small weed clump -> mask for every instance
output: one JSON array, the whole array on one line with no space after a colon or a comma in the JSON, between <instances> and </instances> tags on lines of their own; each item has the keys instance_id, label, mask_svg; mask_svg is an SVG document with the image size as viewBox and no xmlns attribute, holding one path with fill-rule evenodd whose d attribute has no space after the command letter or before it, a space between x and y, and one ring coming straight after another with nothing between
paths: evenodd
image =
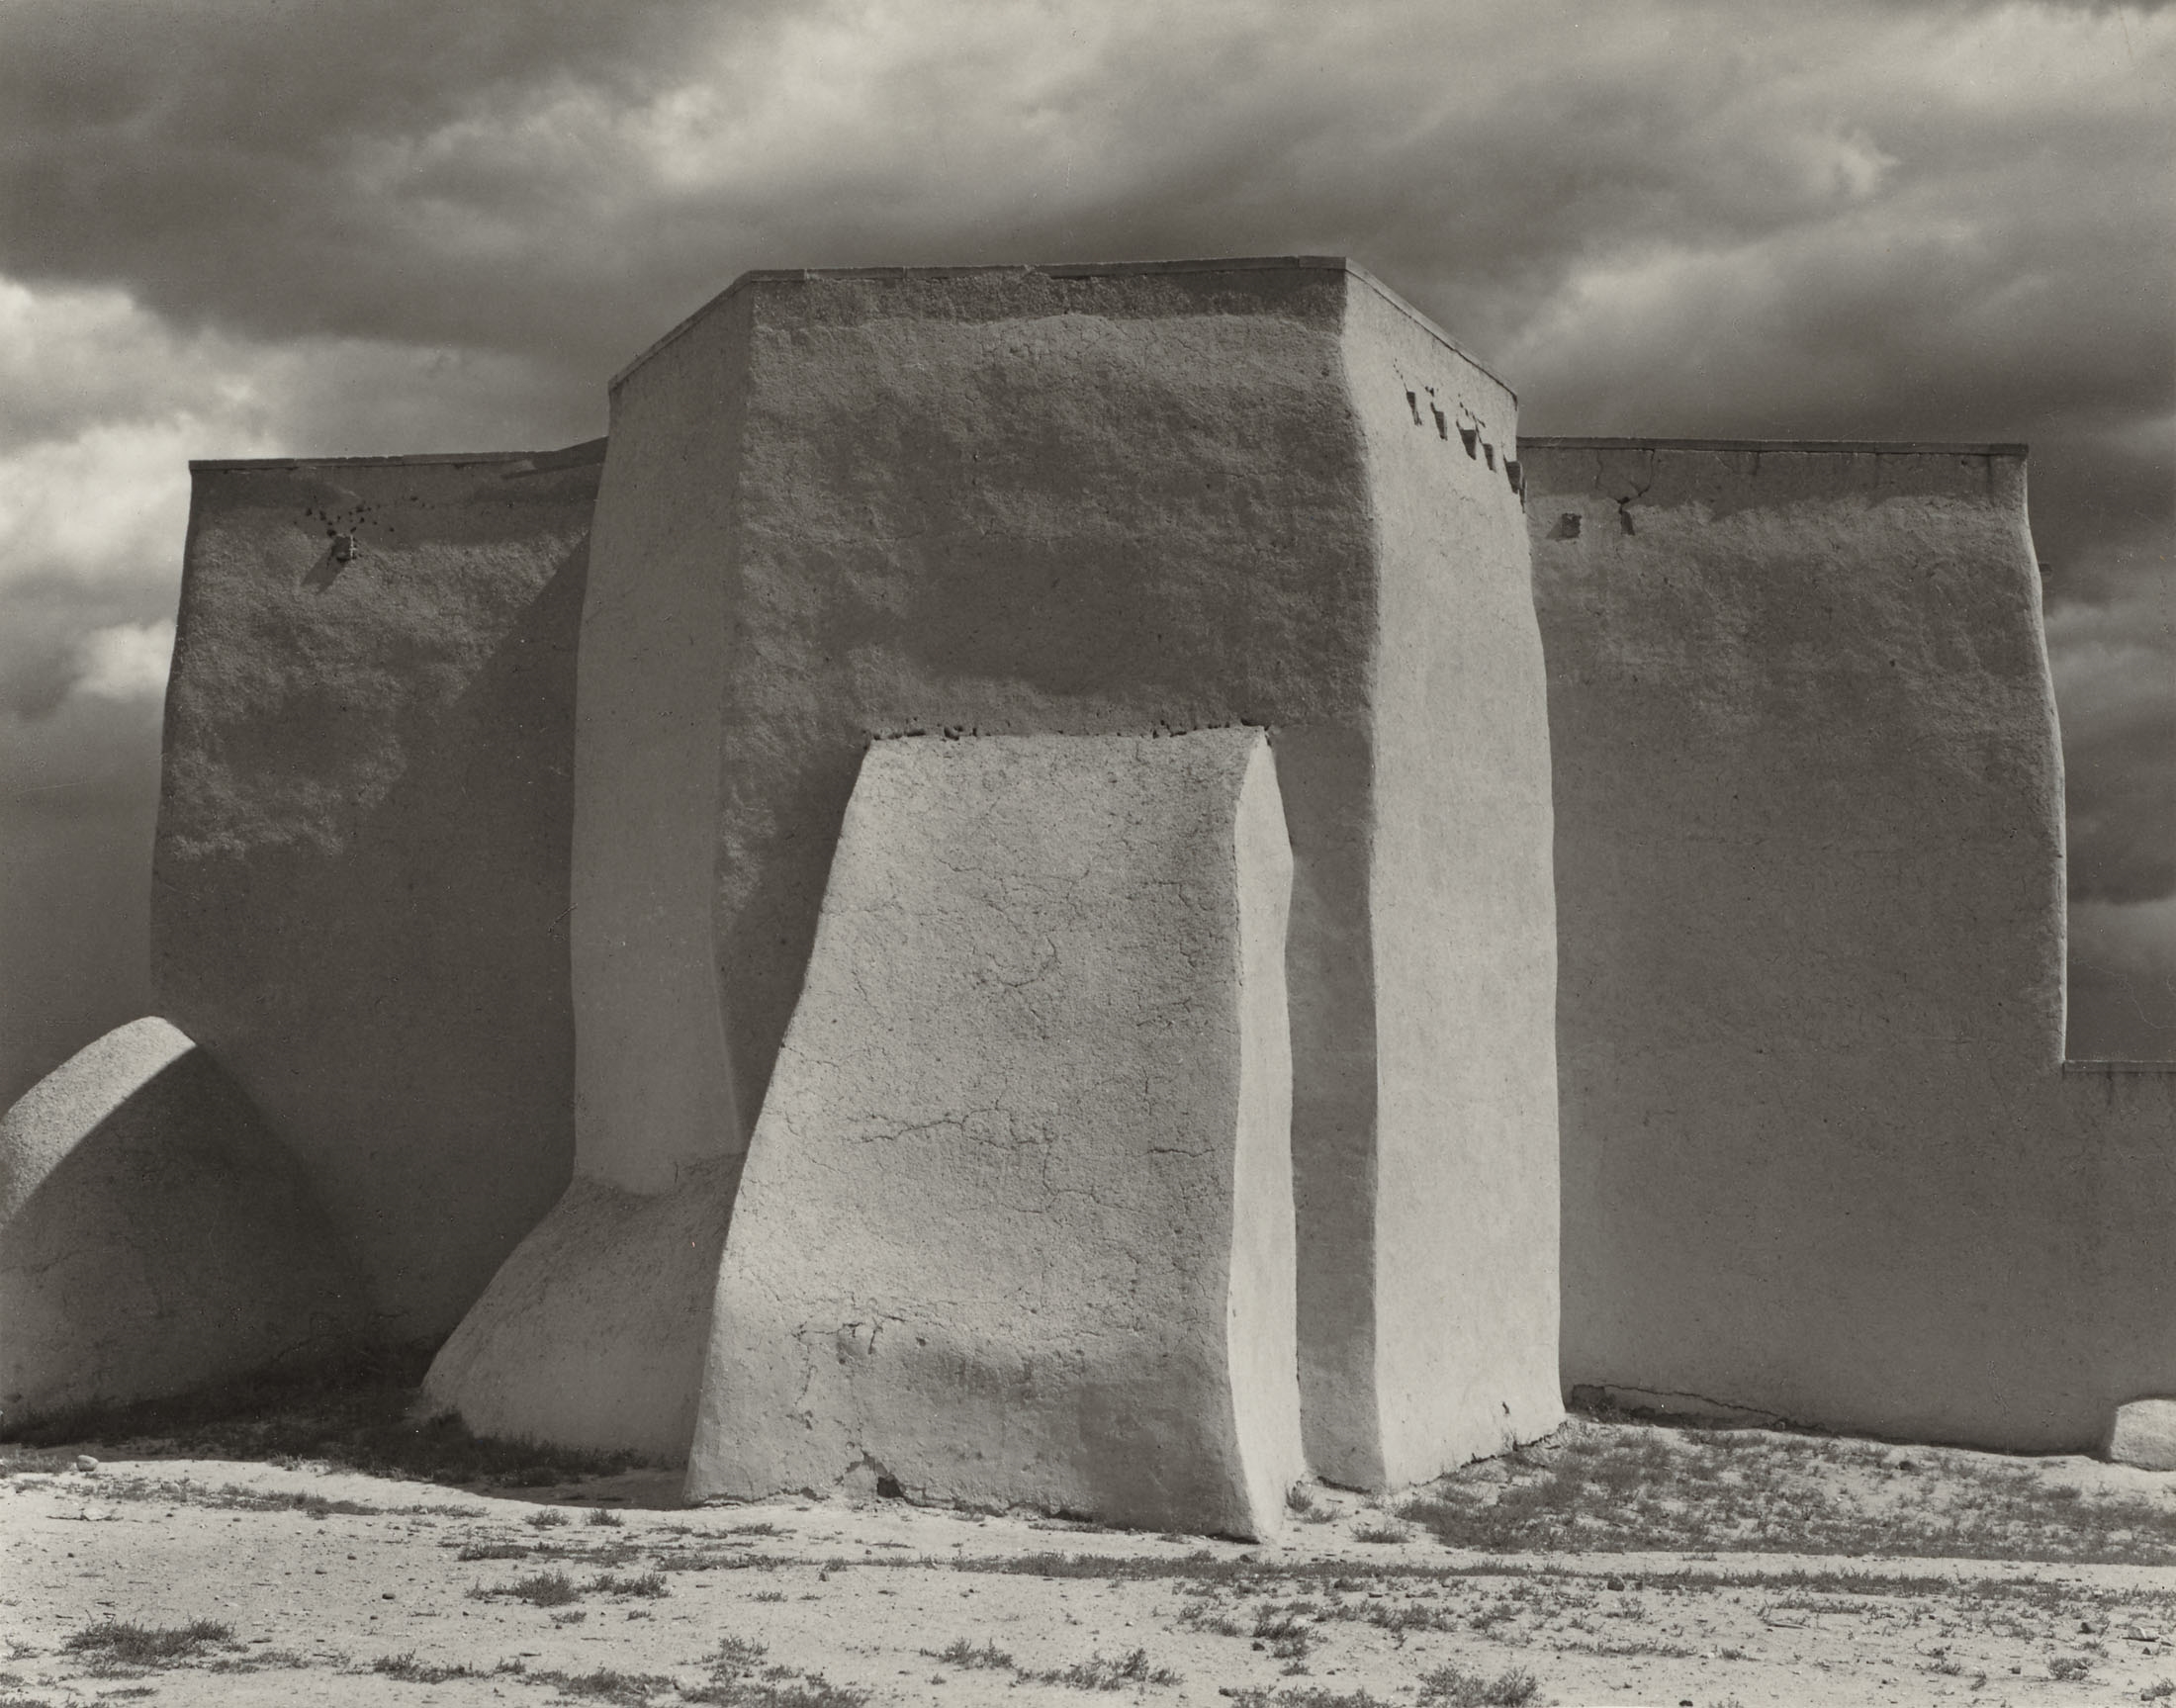
<instances>
[{"instance_id":1,"label":"small weed clump","mask_svg":"<svg viewBox=\"0 0 2176 1708\"><path fill-rule=\"evenodd\" d=\"M490 1599L501 1596L515 1598L539 1607L563 1606L579 1600L581 1592L564 1572L537 1573L500 1588L491 1589L479 1585L468 1592L471 1599Z\"/></svg>"},{"instance_id":2,"label":"small weed clump","mask_svg":"<svg viewBox=\"0 0 2176 1708\"><path fill-rule=\"evenodd\" d=\"M371 1672L406 1682L435 1684L457 1679L490 1675L464 1664L425 1663L418 1661L412 1650L397 1656L380 1657L371 1663ZM502 1672L509 1669L502 1663L497 1670Z\"/></svg>"},{"instance_id":3,"label":"small weed clump","mask_svg":"<svg viewBox=\"0 0 2176 1708\"><path fill-rule=\"evenodd\" d=\"M192 1659L207 1647L230 1641L233 1632L224 1623L201 1619L179 1628L153 1628L108 1619L71 1635L62 1646L67 1652L91 1656L94 1665L143 1667L173 1664Z\"/></svg>"},{"instance_id":4,"label":"small weed clump","mask_svg":"<svg viewBox=\"0 0 2176 1708\"><path fill-rule=\"evenodd\" d=\"M527 1558L531 1551L527 1546L515 1543L486 1543L463 1545L455 1557L461 1562L493 1561Z\"/></svg>"},{"instance_id":5,"label":"small weed clump","mask_svg":"<svg viewBox=\"0 0 2176 1708\"><path fill-rule=\"evenodd\" d=\"M993 1643L986 1641L977 1648L962 1637L954 1639L944 1651L925 1653L941 1663L960 1667L1011 1670L1016 1668L1015 1659L1008 1653L997 1649Z\"/></svg>"},{"instance_id":6,"label":"small weed clump","mask_svg":"<svg viewBox=\"0 0 2176 1708\"><path fill-rule=\"evenodd\" d=\"M590 1509L584 1522L589 1526L602 1528L622 1528L624 1521L618 1513L603 1507Z\"/></svg>"},{"instance_id":7,"label":"small weed clump","mask_svg":"<svg viewBox=\"0 0 2176 1708\"><path fill-rule=\"evenodd\" d=\"M1449 1662L1422 1676L1416 1701L1420 1708L1521 1708L1534 1702L1540 1686L1532 1673L1521 1670L1507 1670L1491 1679L1467 1670Z\"/></svg>"},{"instance_id":8,"label":"small weed clump","mask_svg":"<svg viewBox=\"0 0 2176 1708\"><path fill-rule=\"evenodd\" d=\"M526 1680L551 1685L567 1696L634 1708L646 1708L654 1697L675 1689L675 1681L667 1675L629 1673L609 1668L600 1668L585 1674L572 1674L554 1669L527 1670L522 1674Z\"/></svg>"},{"instance_id":9,"label":"small weed clump","mask_svg":"<svg viewBox=\"0 0 2176 1708\"><path fill-rule=\"evenodd\" d=\"M1385 1544L1400 1544L1411 1540L1411 1532L1400 1525L1378 1521L1370 1521L1359 1526L1352 1532L1354 1540L1364 1543Z\"/></svg>"},{"instance_id":10,"label":"small weed clump","mask_svg":"<svg viewBox=\"0 0 2176 1708\"><path fill-rule=\"evenodd\" d=\"M1167 1668L1152 1666L1143 1649L1137 1648L1126 1656L1109 1660L1097 1652L1084 1662L1077 1662L1066 1667L1021 1674L1035 1682L1062 1685L1083 1690L1115 1691L1134 1683L1166 1685L1180 1683L1179 1675Z\"/></svg>"},{"instance_id":11,"label":"small weed clump","mask_svg":"<svg viewBox=\"0 0 2176 1708\"><path fill-rule=\"evenodd\" d=\"M669 1593L665 1574L654 1571L633 1576L621 1577L608 1573L597 1575L586 1587L585 1592L645 1598L661 1598Z\"/></svg>"},{"instance_id":12,"label":"small weed clump","mask_svg":"<svg viewBox=\"0 0 2176 1708\"><path fill-rule=\"evenodd\" d=\"M539 1530L565 1526L569 1521L564 1513L553 1507L542 1507L528 1515L525 1521L531 1526Z\"/></svg>"}]
</instances>

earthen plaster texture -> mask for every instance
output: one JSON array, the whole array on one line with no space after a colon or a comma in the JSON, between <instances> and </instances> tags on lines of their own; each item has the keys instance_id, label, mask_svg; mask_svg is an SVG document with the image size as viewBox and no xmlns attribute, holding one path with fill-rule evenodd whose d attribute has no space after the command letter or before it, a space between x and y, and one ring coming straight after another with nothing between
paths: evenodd
<instances>
[{"instance_id":1,"label":"earthen plaster texture","mask_svg":"<svg viewBox=\"0 0 2176 1708\"><path fill-rule=\"evenodd\" d=\"M360 1279L294 1162L231 1080L172 1025L147 1017L105 1034L40 1081L0 1119L0 1413L10 1425L94 1400L123 1401L177 1392L293 1356L322 1354L363 1329L367 1303Z\"/></svg>"},{"instance_id":2,"label":"earthen plaster texture","mask_svg":"<svg viewBox=\"0 0 2176 1708\"><path fill-rule=\"evenodd\" d=\"M640 1193L668 1190L687 1165L743 1149L806 965L832 847L866 740L918 732L1135 735L1241 723L1274 728L1296 870L1290 943L1301 1363L1312 1463L1332 1480L1370 1486L1418 1478L1555 1422L1547 731L1509 453L1515 429L1511 395L1366 276L1336 261L748 277L621 376L598 509L583 649L573 924L581 1052L578 1169Z\"/></svg>"},{"instance_id":3,"label":"earthen plaster texture","mask_svg":"<svg viewBox=\"0 0 2176 1708\"><path fill-rule=\"evenodd\" d=\"M557 454L197 465L165 736L165 768L154 862L153 974L160 1009L235 1078L292 1151L368 1277L381 1331L394 1340L435 1339L449 1330L568 1181L572 1153L573 1046L567 938L574 668L599 445Z\"/></svg>"},{"instance_id":4,"label":"earthen plaster texture","mask_svg":"<svg viewBox=\"0 0 2176 1708\"><path fill-rule=\"evenodd\" d=\"M1292 870L1270 747L1258 730L1150 738L917 738L872 746L845 816L810 965L749 1154L719 1279L687 1492L750 1499L888 1479L910 1497L1091 1513L1110 1522L1262 1537L1283 1523L1285 1489L1303 1473L1295 1334L1289 1040L1283 961Z\"/></svg>"},{"instance_id":5,"label":"earthen plaster texture","mask_svg":"<svg viewBox=\"0 0 2176 1708\"><path fill-rule=\"evenodd\" d=\"M1567 1384L1612 1384L1895 1436L2036 1450L2094 1445L2117 1401L2169 1387L2176 1353L2168 1253L2176 1128L2163 1085L2085 1081L2062 1072L2063 790L2020 448L1748 446L1530 440L1523 449L1538 606L1548 659L1555 780L1564 1214L1564 1373Z\"/></svg>"}]
</instances>

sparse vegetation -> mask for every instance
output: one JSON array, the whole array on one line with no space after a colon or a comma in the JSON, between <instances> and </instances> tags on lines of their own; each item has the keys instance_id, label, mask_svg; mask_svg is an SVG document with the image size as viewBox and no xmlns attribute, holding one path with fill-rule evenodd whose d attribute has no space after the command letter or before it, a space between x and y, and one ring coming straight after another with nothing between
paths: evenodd
<instances>
[{"instance_id":1,"label":"sparse vegetation","mask_svg":"<svg viewBox=\"0 0 2176 1708\"><path fill-rule=\"evenodd\" d=\"M1170 1685L1181 1681L1176 1673L1167 1668L1152 1666L1143 1649L1136 1648L1125 1657L1109 1660L1098 1652L1085 1661L1060 1668L1021 1673L1032 1681L1088 1690L1115 1691L1135 1683Z\"/></svg>"},{"instance_id":2,"label":"sparse vegetation","mask_svg":"<svg viewBox=\"0 0 2176 1708\"><path fill-rule=\"evenodd\" d=\"M923 1651L941 1663L960 1667L1011 1670L1016 1668L1015 1658L986 1641L977 1647L963 1637L957 1638L943 1651Z\"/></svg>"},{"instance_id":3,"label":"sparse vegetation","mask_svg":"<svg viewBox=\"0 0 2176 1708\"><path fill-rule=\"evenodd\" d=\"M1491 1679L1453 1663L1445 1663L1422 1676L1416 1701L1420 1708L1522 1708L1535 1700L1540 1686L1532 1673L1522 1670L1507 1670Z\"/></svg>"},{"instance_id":4,"label":"sparse vegetation","mask_svg":"<svg viewBox=\"0 0 2176 1708\"><path fill-rule=\"evenodd\" d=\"M108 1619L70 1635L63 1647L67 1652L86 1656L109 1666L149 1667L173 1664L190 1660L211 1647L231 1640L232 1630L223 1623L200 1619L181 1627L155 1628Z\"/></svg>"},{"instance_id":5,"label":"sparse vegetation","mask_svg":"<svg viewBox=\"0 0 2176 1708\"><path fill-rule=\"evenodd\" d=\"M1932 1448L1907 1452L1874 1442L1755 1429L1658 1430L1578 1418L1558 1437L1445 1478L1401 1507L1401 1515L1453 1546L1496 1555L1557 1549L1700 1552L1755 1551L1936 1558L2003 1558L2176 1565L2176 1502L2142 1496L2088 1496L2073 1486L2046 1484L2032 1467L1980 1455L1960 1456L1938 1479L1925 1475Z\"/></svg>"}]
</instances>

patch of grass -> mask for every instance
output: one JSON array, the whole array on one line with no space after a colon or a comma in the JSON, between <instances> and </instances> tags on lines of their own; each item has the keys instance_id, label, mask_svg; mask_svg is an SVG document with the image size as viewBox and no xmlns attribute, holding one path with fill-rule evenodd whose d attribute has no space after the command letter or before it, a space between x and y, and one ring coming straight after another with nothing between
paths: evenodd
<instances>
[{"instance_id":1,"label":"patch of grass","mask_svg":"<svg viewBox=\"0 0 2176 1708\"><path fill-rule=\"evenodd\" d=\"M1356 1527L1352 1534L1354 1540L1364 1543L1391 1544L1405 1543L1411 1540L1411 1532L1400 1525L1377 1521L1372 1521Z\"/></svg>"},{"instance_id":2,"label":"patch of grass","mask_svg":"<svg viewBox=\"0 0 2176 1708\"><path fill-rule=\"evenodd\" d=\"M244 1654L221 1657L210 1662L206 1669L219 1673L250 1673L273 1669L307 1669L318 1663L317 1660L293 1650L277 1649L253 1649Z\"/></svg>"},{"instance_id":3,"label":"patch of grass","mask_svg":"<svg viewBox=\"0 0 2176 1708\"><path fill-rule=\"evenodd\" d=\"M1391 1704L1362 1688L1347 1692L1337 1692L1323 1686L1286 1687L1273 1691L1258 1687L1236 1691L1232 1699L1235 1708L1392 1708Z\"/></svg>"},{"instance_id":4,"label":"patch of grass","mask_svg":"<svg viewBox=\"0 0 2176 1708\"><path fill-rule=\"evenodd\" d=\"M665 1573L678 1573L778 1568L794 1563L778 1557L722 1551L688 1551L662 1554L656 1563Z\"/></svg>"},{"instance_id":5,"label":"patch of grass","mask_svg":"<svg viewBox=\"0 0 2176 1708\"><path fill-rule=\"evenodd\" d=\"M704 1661L703 1664L711 1671L732 1673L745 1672L760 1663L767 1652L766 1646L761 1643L728 1635L720 1639L718 1649Z\"/></svg>"},{"instance_id":6,"label":"patch of grass","mask_svg":"<svg viewBox=\"0 0 2176 1708\"><path fill-rule=\"evenodd\" d=\"M346 1499L334 1499L315 1494L252 1489L240 1484L227 1483L215 1494L198 1497L198 1503L224 1508L257 1511L297 1510L320 1521L334 1514L355 1516L378 1515L385 1511L382 1507Z\"/></svg>"},{"instance_id":7,"label":"patch of grass","mask_svg":"<svg viewBox=\"0 0 2176 1708\"><path fill-rule=\"evenodd\" d=\"M1452 1663L1446 1663L1422 1676L1416 1701L1423 1708L1521 1708L1534 1702L1540 1686L1532 1673L1521 1670L1507 1670L1491 1679L1467 1670Z\"/></svg>"},{"instance_id":8,"label":"patch of grass","mask_svg":"<svg viewBox=\"0 0 2176 1708\"><path fill-rule=\"evenodd\" d=\"M1306 1613L1300 1606L1282 1609L1266 1604L1258 1611L1250 1636L1267 1643L1273 1659L1300 1660L1306 1657L1316 1640Z\"/></svg>"},{"instance_id":9,"label":"patch of grass","mask_svg":"<svg viewBox=\"0 0 2176 1708\"><path fill-rule=\"evenodd\" d=\"M1181 1610L1176 1623L1181 1627L1200 1630L1227 1637L1242 1637L1247 1635L1246 1629L1227 1615L1207 1604L1198 1601Z\"/></svg>"},{"instance_id":10,"label":"patch of grass","mask_svg":"<svg viewBox=\"0 0 2176 1708\"><path fill-rule=\"evenodd\" d=\"M1167 1685L1181 1682L1179 1676L1170 1669L1152 1666L1143 1649L1137 1648L1122 1658L1108 1659L1097 1652L1084 1662L1077 1662L1066 1667L1020 1674L1031 1681L1088 1690L1115 1691L1134 1683Z\"/></svg>"},{"instance_id":11,"label":"patch of grass","mask_svg":"<svg viewBox=\"0 0 2176 1708\"><path fill-rule=\"evenodd\" d=\"M201 1619L182 1627L153 1628L108 1619L69 1636L62 1647L68 1652L88 1656L111 1664L146 1667L170 1664L189 1660L208 1647L231 1640L232 1630L223 1623Z\"/></svg>"},{"instance_id":12,"label":"patch of grass","mask_svg":"<svg viewBox=\"0 0 2176 1708\"><path fill-rule=\"evenodd\" d=\"M782 1666L769 1667L761 1677L750 1676L767 1652L762 1644L730 1636L721 1639L717 1650L703 1662L711 1676L704 1684L680 1688L680 1697L683 1703L709 1705L713 1708L860 1708L868 1700L868 1691L832 1684L819 1673L806 1675Z\"/></svg>"},{"instance_id":13,"label":"patch of grass","mask_svg":"<svg viewBox=\"0 0 2176 1708\"><path fill-rule=\"evenodd\" d=\"M541 1607L562 1606L578 1601L582 1592L563 1571L535 1573L499 1588L474 1587L468 1593L471 1599L513 1598Z\"/></svg>"},{"instance_id":14,"label":"patch of grass","mask_svg":"<svg viewBox=\"0 0 2176 1708\"><path fill-rule=\"evenodd\" d=\"M600 1506L589 1510L585 1520L586 1524L591 1527L608 1528L621 1528L625 1520L616 1512Z\"/></svg>"},{"instance_id":15,"label":"patch of grass","mask_svg":"<svg viewBox=\"0 0 2176 1708\"><path fill-rule=\"evenodd\" d=\"M247 1376L183 1394L123 1404L93 1403L0 1427L0 1437L24 1450L94 1444L198 1458L323 1463L332 1468L388 1477L513 1487L545 1486L614 1474L644 1463L635 1456L476 1437L453 1415L417 1420L409 1415L434 1347L315 1348ZM7 1468L23 1463L11 1452Z\"/></svg>"},{"instance_id":16,"label":"patch of grass","mask_svg":"<svg viewBox=\"0 0 2176 1708\"><path fill-rule=\"evenodd\" d=\"M2084 1563L2176 1564L2176 1503L2154 1495L2087 1495L2071 1484L2045 1484L2032 1468L1997 1456L1929 1449L1905 1453L1884 1444L1764 1429L1670 1428L1577 1416L1559 1436L1442 1479L1400 1511L1451 1546L1497 1554L1544 1550L1703 1552L1758 1551L1940 1558L2028 1558Z\"/></svg>"},{"instance_id":17,"label":"patch of grass","mask_svg":"<svg viewBox=\"0 0 2176 1708\"><path fill-rule=\"evenodd\" d=\"M412 1650L397 1656L383 1656L372 1662L370 1669L373 1673L392 1677L405 1682L434 1684L452 1680L486 1675L477 1669L461 1664L426 1663L418 1661Z\"/></svg>"},{"instance_id":18,"label":"patch of grass","mask_svg":"<svg viewBox=\"0 0 2176 1708\"><path fill-rule=\"evenodd\" d=\"M568 1522L566 1514L553 1507L542 1507L528 1515L525 1522L538 1530L565 1526Z\"/></svg>"},{"instance_id":19,"label":"patch of grass","mask_svg":"<svg viewBox=\"0 0 2176 1708\"><path fill-rule=\"evenodd\" d=\"M585 1593L603 1594L649 1598L661 1598L669 1593L665 1575L660 1572L653 1571L636 1576L620 1577L610 1573L599 1574L585 1586Z\"/></svg>"},{"instance_id":20,"label":"patch of grass","mask_svg":"<svg viewBox=\"0 0 2176 1708\"><path fill-rule=\"evenodd\" d=\"M515 1543L463 1544L456 1557L459 1562L468 1562L518 1559L526 1558L531 1552L529 1547Z\"/></svg>"},{"instance_id":21,"label":"patch of grass","mask_svg":"<svg viewBox=\"0 0 2176 1708\"><path fill-rule=\"evenodd\" d=\"M944 1651L922 1651L940 1663L961 1667L1012 1670L1016 1668L1016 1662L1010 1654L996 1648L993 1643L986 1641L977 1648L963 1637L954 1639Z\"/></svg>"},{"instance_id":22,"label":"patch of grass","mask_svg":"<svg viewBox=\"0 0 2176 1708\"><path fill-rule=\"evenodd\" d=\"M588 1673L574 1674L554 1669L529 1669L522 1674L526 1680L551 1685L566 1695L579 1699L623 1705L627 1708L644 1708L655 1697L677 1689L674 1679L666 1675L630 1673L611 1668L598 1668Z\"/></svg>"}]
</instances>

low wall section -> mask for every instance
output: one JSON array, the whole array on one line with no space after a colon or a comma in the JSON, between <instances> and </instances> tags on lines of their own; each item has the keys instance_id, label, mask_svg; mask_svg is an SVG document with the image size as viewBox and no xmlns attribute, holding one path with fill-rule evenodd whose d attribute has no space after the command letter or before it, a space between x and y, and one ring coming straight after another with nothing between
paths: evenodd
<instances>
[{"instance_id":1,"label":"low wall section","mask_svg":"<svg viewBox=\"0 0 2176 1708\"><path fill-rule=\"evenodd\" d=\"M1564 1374L1567 1385L1610 1385L1881 1433L2033 1450L2091 1446L2116 1401L2176 1384L2176 1315L2169 1310L2176 1143L2165 1079L2061 1072L2064 927L2061 772L2020 448L1770 445L1542 439L1523 445L1535 590L1548 662L1555 781L1564 1212Z\"/></svg>"}]
</instances>

